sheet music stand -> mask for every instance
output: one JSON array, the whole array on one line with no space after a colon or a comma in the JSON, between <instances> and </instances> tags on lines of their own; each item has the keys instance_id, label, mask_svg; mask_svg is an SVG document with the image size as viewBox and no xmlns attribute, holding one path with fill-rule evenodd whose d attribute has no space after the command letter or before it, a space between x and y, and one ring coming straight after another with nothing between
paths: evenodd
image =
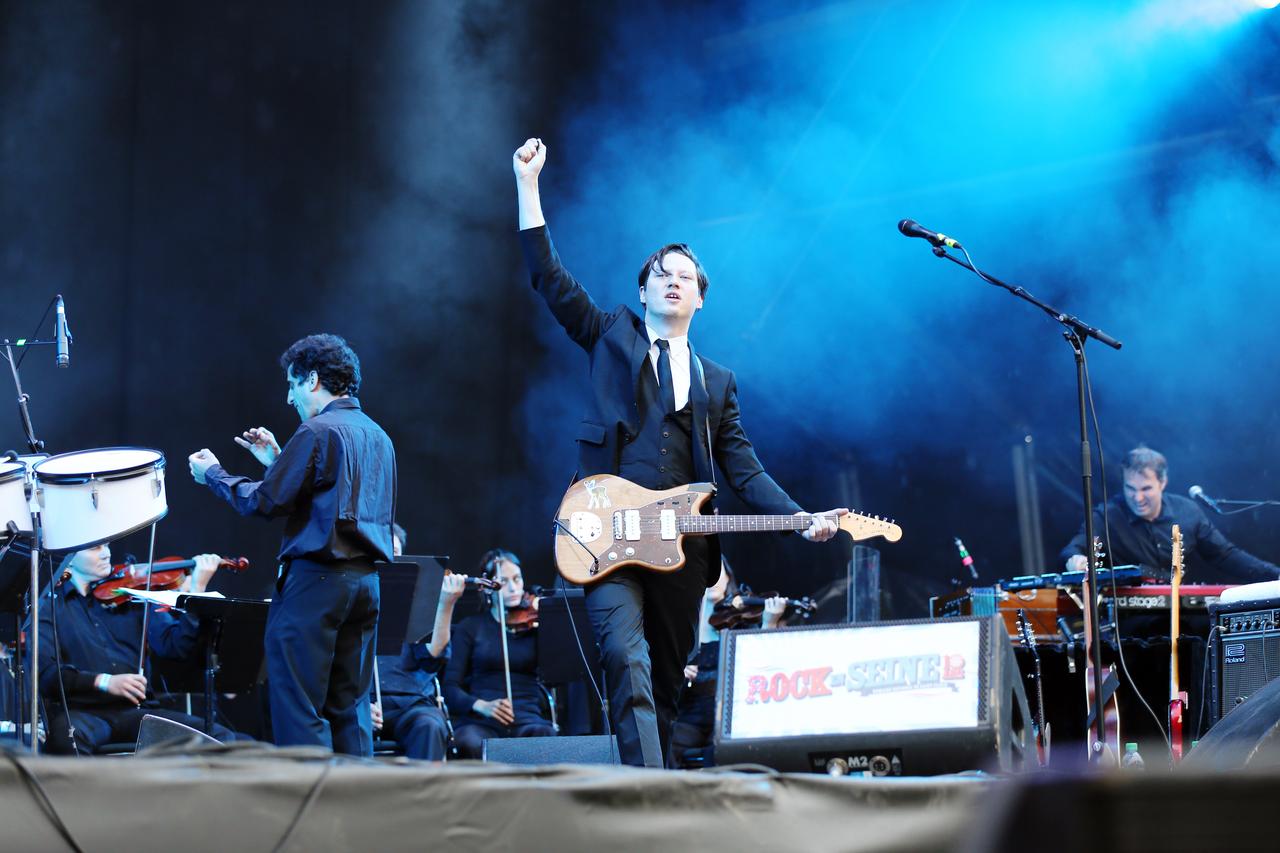
<instances>
[{"instance_id":1,"label":"sheet music stand","mask_svg":"<svg viewBox=\"0 0 1280 853\"><path fill-rule=\"evenodd\" d=\"M264 639L269 603L261 600L180 595L176 607L194 615L200 620L200 641L205 651L204 682L205 705L204 726L206 733L211 733L216 709L216 698L219 693L243 693L261 681L264 657Z\"/></svg>"},{"instance_id":2,"label":"sheet music stand","mask_svg":"<svg viewBox=\"0 0 1280 853\"><path fill-rule=\"evenodd\" d=\"M539 676L545 684L554 686L589 679L591 673L600 673L599 655L586 608L584 592L580 589L567 588L539 599L539 622L537 634ZM577 641L573 635L576 627Z\"/></svg>"},{"instance_id":3,"label":"sheet music stand","mask_svg":"<svg viewBox=\"0 0 1280 853\"><path fill-rule=\"evenodd\" d=\"M400 655L403 643L420 641L434 630L434 620L439 601L441 583L449 560L448 556L402 555L390 567L382 569L380 576L382 606L379 618L377 655Z\"/></svg>"}]
</instances>

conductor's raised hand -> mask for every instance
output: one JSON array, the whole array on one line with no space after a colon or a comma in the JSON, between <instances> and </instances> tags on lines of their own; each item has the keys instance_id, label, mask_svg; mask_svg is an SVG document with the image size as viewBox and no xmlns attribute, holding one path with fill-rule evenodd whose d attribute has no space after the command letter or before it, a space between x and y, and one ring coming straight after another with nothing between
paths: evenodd
<instances>
[{"instance_id":1,"label":"conductor's raised hand","mask_svg":"<svg viewBox=\"0 0 1280 853\"><path fill-rule=\"evenodd\" d=\"M242 436L234 437L234 441L240 446L248 450L259 462L268 467L277 459L281 452L280 447L275 437L269 429L261 427L251 428L242 433Z\"/></svg>"},{"instance_id":2,"label":"conductor's raised hand","mask_svg":"<svg viewBox=\"0 0 1280 853\"><path fill-rule=\"evenodd\" d=\"M513 156L513 167L516 177L523 180L533 180L537 178L545 163L547 148L540 138L530 138L521 146L516 151Z\"/></svg>"}]
</instances>

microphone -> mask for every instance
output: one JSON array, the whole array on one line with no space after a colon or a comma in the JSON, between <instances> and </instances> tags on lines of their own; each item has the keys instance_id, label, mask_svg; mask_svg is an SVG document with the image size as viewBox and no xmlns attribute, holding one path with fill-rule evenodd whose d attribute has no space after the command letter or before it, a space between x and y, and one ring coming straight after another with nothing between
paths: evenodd
<instances>
[{"instance_id":1,"label":"microphone","mask_svg":"<svg viewBox=\"0 0 1280 853\"><path fill-rule=\"evenodd\" d=\"M1199 485L1193 485L1188 491L1189 496L1194 499L1198 500L1218 514L1224 514L1224 511L1216 500L1206 494Z\"/></svg>"},{"instance_id":2,"label":"microphone","mask_svg":"<svg viewBox=\"0 0 1280 853\"><path fill-rule=\"evenodd\" d=\"M66 369L69 365L69 336L66 318L65 305L62 295L58 293L56 312L56 363L58 367Z\"/></svg>"},{"instance_id":3,"label":"microphone","mask_svg":"<svg viewBox=\"0 0 1280 853\"><path fill-rule=\"evenodd\" d=\"M905 236L927 239L934 247L946 247L958 249L964 249L959 242L941 233L930 231L911 219L903 219L898 224L898 230Z\"/></svg>"}]
</instances>

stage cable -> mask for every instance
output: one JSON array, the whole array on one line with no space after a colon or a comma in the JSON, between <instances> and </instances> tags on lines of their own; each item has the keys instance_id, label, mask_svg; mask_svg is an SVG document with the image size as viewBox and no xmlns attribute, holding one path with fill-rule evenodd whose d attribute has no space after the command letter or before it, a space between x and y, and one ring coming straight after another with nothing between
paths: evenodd
<instances>
[{"instance_id":1,"label":"stage cable","mask_svg":"<svg viewBox=\"0 0 1280 853\"><path fill-rule=\"evenodd\" d=\"M1109 520L1107 511L1108 497L1105 470L1105 458L1087 358L1084 352L1084 340L1079 338L1079 343L1089 408L1093 426L1099 464L1099 479L1101 484L1103 513L1103 526L1108 558L1112 558ZM1111 621L1113 626L1117 655L1124 675L1134 693L1155 722L1171 756L1172 746L1170 737L1163 723L1138 688L1127 666L1121 637L1119 608L1116 603L1118 597L1114 566L1114 559L1112 559L1112 570L1110 574L1110 583L1112 594ZM1092 506L1087 508L1087 512L1093 512ZM1092 549L1092 542L1086 545ZM1101 635L1097 640L1102 641Z\"/></svg>"},{"instance_id":2,"label":"stage cable","mask_svg":"<svg viewBox=\"0 0 1280 853\"><path fill-rule=\"evenodd\" d=\"M52 638L60 701L66 720L68 737L75 755L79 757L81 753L75 734L75 729L65 691L65 679L59 639L57 613L54 602L56 594L53 562L52 557L48 552L41 552L49 564L49 601L52 630ZM45 714L52 730L52 718L46 707ZM32 737L35 738L35 722L32 721ZM34 618L39 619L38 606ZM39 685L34 685L33 689L39 691ZM45 705L41 699L41 706Z\"/></svg>"},{"instance_id":3,"label":"stage cable","mask_svg":"<svg viewBox=\"0 0 1280 853\"><path fill-rule=\"evenodd\" d=\"M31 336L31 339L38 339L39 332L57 301L58 297L56 295L50 301L45 310L45 311ZM23 347L14 368L19 368L25 358L28 351L30 351L30 347Z\"/></svg>"},{"instance_id":4,"label":"stage cable","mask_svg":"<svg viewBox=\"0 0 1280 853\"><path fill-rule=\"evenodd\" d=\"M51 799L37 778L23 762L21 758L5 747L0 752L12 765L31 791L33 799L45 814L56 831L66 842L69 848L78 853L83 853L84 849L77 842L55 807Z\"/></svg>"},{"instance_id":5,"label":"stage cable","mask_svg":"<svg viewBox=\"0 0 1280 853\"><path fill-rule=\"evenodd\" d=\"M278 853L283 850L297 829L303 817L317 798L333 767L338 759L331 758L324 763L323 769L308 791L281 838L272 849L273 853Z\"/></svg>"}]
</instances>

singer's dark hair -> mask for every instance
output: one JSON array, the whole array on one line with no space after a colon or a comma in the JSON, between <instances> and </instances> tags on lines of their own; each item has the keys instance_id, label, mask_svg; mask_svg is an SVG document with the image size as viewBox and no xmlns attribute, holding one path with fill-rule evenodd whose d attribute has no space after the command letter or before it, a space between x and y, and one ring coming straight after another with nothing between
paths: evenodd
<instances>
[{"instance_id":1,"label":"singer's dark hair","mask_svg":"<svg viewBox=\"0 0 1280 853\"><path fill-rule=\"evenodd\" d=\"M295 378L305 377L312 371L316 371L322 386L331 393L338 396L344 395L357 396L361 380L360 362L356 354L342 337L331 334L315 334L298 340L283 353L280 359L281 366Z\"/></svg>"},{"instance_id":2,"label":"singer's dark hair","mask_svg":"<svg viewBox=\"0 0 1280 853\"><path fill-rule=\"evenodd\" d=\"M1149 469L1153 472L1158 480L1163 481L1167 480L1167 461L1164 455L1144 445L1140 445L1127 453L1122 463L1122 470L1126 473L1137 473Z\"/></svg>"},{"instance_id":3,"label":"singer's dark hair","mask_svg":"<svg viewBox=\"0 0 1280 853\"><path fill-rule=\"evenodd\" d=\"M668 253L674 253L682 255L690 259L694 264L698 279L699 294L704 298L709 285L709 280L704 268L690 247L684 243L672 243L664 246L652 253L646 260L638 275L638 283L641 290L645 288L651 271L655 269L660 272L667 272L662 265L662 261Z\"/></svg>"}]
</instances>

